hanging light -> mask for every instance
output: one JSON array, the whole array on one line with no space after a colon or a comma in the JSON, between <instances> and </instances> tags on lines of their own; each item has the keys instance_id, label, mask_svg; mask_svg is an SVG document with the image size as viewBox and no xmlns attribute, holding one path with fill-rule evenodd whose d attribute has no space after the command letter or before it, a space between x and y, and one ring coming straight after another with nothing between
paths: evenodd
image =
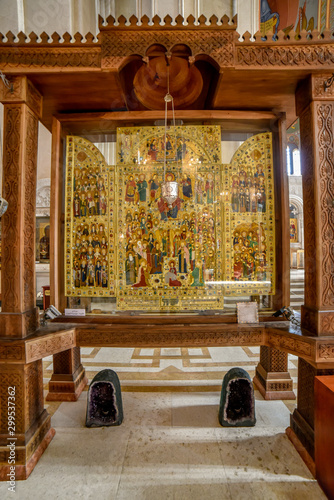
<instances>
[{"instance_id":1,"label":"hanging light","mask_svg":"<svg viewBox=\"0 0 334 500\"><path fill-rule=\"evenodd\" d=\"M168 103L171 102L172 104L173 126L175 131L175 122L174 103L173 98L169 91L169 62L167 59L167 92L164 97L165 105L165 112L164 135L164 168L163 181L161 184L161 196L166 202L169 208L172 208L173 203L177 200L178 196L179 187L178 182L174 181L166 181L166 150L167 128L167 119Z\"/></svg>"}]
</instances>

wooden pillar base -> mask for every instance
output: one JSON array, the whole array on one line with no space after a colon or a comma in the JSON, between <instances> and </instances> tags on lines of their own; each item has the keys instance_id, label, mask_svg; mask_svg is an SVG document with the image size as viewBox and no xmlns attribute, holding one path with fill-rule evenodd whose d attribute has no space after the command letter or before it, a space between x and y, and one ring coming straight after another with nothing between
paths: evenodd
<instances>
[{"instance_id":1,"label":"wooden pillar base","mask_svg":"<svg viewBox=\"0 0 334 500\"><path fill-rule=\"evenodd\" d=\"M291 427L286 428L286 433L289 439L292 443L296 449L302 459L310 471L313 476L316 477L316 468L315 463L313 459L307 450L303 445Z\"/></svg>"},{"instance_id":2,"label":"wooden pillar base","mask_svg":"<svg viewBox=\"0 0 334 500\"><path fill-rule=\"evenodd\" d=\"M46 398L47 401L77 401L81 393L88 381L83 367L81 363L80 354L80 347L75 347L59 353L53 356L53 360L54 372L49 383L49 392Z\"/></svg>"},{"instance_id":3,"label":"wooden pillar base","mask_svg":"<svg viewBox=\"0 0 334 500\"><path fill-rule=\"evenodd\" d=\"M9 481L12 472L10 462L14 458L15 473L14 471L15 480L26 480L36 465L40 458L55 435L55 431L51 426L51 418L45 409L40 417L24 435L16 434L12 437L8 435L0 435L0 481ZM12 442L12 451L9 447Z\"/></svg>"},{"instance_id":4,"label":"wooden pillar base","mask_svg":"<svg viewBox=\"0 0 334 500\"><path fill-rule=\"evenodd\" d=\"M297 408L290 417L290 426L292 430L302 445L313 460L314 460L314 430L305 419Z\"/></svg>"},{"instance_id":5,"label":"wooden pillar base","mask_svg":"<svg viewBox=\"0 0 334 500\"><path fill-rule=\"evenodd\" d=\"M257 366L255 376L253 381L256 386L265 400L280 400L284 399L291 400L297 399L293 391L293 382L288 371L288 356L285 352L266 346L260 346L260 361Z\"/></svg>"},{"instance_id":6,"label":"wooden pillar base","mask_svg":"<svg viewBox=\"0 0 334 500\"><path fill-rule=\"evenodd\" d=\"M260 392L262 396L265 400L280 400L284 399L288 400L292 400L297 399L293 391L293 381L290 376L289 372L267 372L260 363L259 363L256 369L256 373L253 381L255 385Z\"/></svg>"},{"instance_id":7,"label":"wooden pillar base","mask_svg":"<svg viewBox=\"0 0 334 500\"><path fill-rule=\"evenodd\" d=\"M84 368L81 363L74 374L53 374L49 383L49 392L46 397L46 401L77 401L81 393L84 389L88 382L85 372Z\"/></svg>"}]
</instances>

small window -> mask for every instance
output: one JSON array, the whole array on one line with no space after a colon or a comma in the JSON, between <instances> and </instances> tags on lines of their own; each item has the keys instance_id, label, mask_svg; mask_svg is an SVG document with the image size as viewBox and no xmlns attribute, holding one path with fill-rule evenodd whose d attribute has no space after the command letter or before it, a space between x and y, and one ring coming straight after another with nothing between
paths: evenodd
<instances>
[{"instance_id":1,"label":"small window","mask_svg":"<svg viewBox=\"0 0 334 500\"><path fill-rule=\"evenodd\" d=\"M296 175L300 176L301 174L300 156L300 152L297 148L293 150L292 158L293 156L293 175Z\"/></svg>"}]
</instances>

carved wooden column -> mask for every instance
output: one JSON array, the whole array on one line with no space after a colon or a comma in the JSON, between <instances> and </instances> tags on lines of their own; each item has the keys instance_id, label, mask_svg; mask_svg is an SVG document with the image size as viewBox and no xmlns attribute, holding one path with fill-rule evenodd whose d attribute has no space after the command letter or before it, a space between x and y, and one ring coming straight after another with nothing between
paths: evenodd
<instances>
[{"instance_id":1,"label":"carved wooden column","mask_svg":"<svg viewBox=\"0 0 334 500\"><path fill-rule=\"evenodd\" d=\"M14 339L24 339L36 330L38 323L38 312L35 301L35 221L38 127L38 119L41 115L42 97L26 77L11 77L13 92L0 83L0 100L4 105L3 174L3 196L8 202L8 210L2 218L2 311L0 315L0 480L8 481L8 474L14 470L10 468L15 465L15 479L26 479L56 432L51 428L50 417L44 408L43 387L43 373L41 360L26 363L25 340L19 345L13 345Z\"/></svg>"},{"instance_id":2,"label":"carved wooden column","mask_svg":"<svg viewBox=\"0 0 334 500\"><path fill-rule=\"evenodd\" d=\"M15 464L15 480L26 479L33 469L56 432L51 427L51 418L44 408L43 389L43 373L42 360L37 361L24 365L24 355L19 362L17 353L11 352L10 347L6 354L7 362L0 358L0 404L1 408L0 429L0 481L9 481L8 473L12 473L11 464ZM8 409L14 418L10 422ZM15 362L10 362L11 355L15 357ZM13 421L13 426L8 423ZM8 407L9 403L14 405ZM12 399L8 398L12 394Z\"/></svg>"},{"instance_id":3,"label":"carved wooden column","mask_svg":"<svg viewBox=\"0 0 334 500\"><path fill-rule=\"evenodd\" d=\"M315 335L334 335L334 253L333 249L334 241L334 147L334 88L333 84L326 92L324 88L324 82L331 74L325 74L310 77L298 90L296 95L297 111L300 118L301 152L301 162L303 178L305 255L305 304L302 308L302 326Z\"/></svg>"},{"instance_id":4,"label":"carved wooden column","mask_svg":"<svg viewBox=\"0 0 334 500\"><path fill-rule=\"evenodd\" d=\"M325 92L324 83L332 74L313 75L303 82L297 90L296 99L297 113L300 119L301 149L301 163L303 179L305 250L305 304L302 308L302 327L315 336L334 336L334 180L334 85ZM318 370L303 360L299 358L298 379L298 397L297 408L291 418L291 429L309 454L314 458L314 376L334 374L334 369Z\"/></svg>"},{"instance_id":5,"label":"carved wooden column","mask_svg":"<svg viewBox=\"0 0 334 500\"><path fill-rule=\"evenodd\" d=\"M276 274L277 278L276 287L276 292L273 298L273 305L274 309L279 309L290 304L290 261L289 254L290 250L289 225L289 190L286 166L286 121L285 116L283 113L275 124L275 131L273 143L273 150L275 161L275 167L274 171L275 179L275 211L277 215L276 220ZM293 382L288 371L288 354L271 347L260 346L260 362L257 367L255 376L253 380L265 400L295 399L295 395L293 391Z\"/></svg>"},{"instance_id":6,"label":"carved wooden column","mask_svg":"<svg viewBox=\"0 0 334 500\"><path fill-rule=\"evenodd\" d=\"M2 218L2 269L1 273L2 307L0 318L0 337L23 338L33 331L38 324L38 311L36 307L35 262L35 216L36 194L37 151L38 141L38 119L41 115L42 97L26 77L15 77L11 79L13 86L12 92L1 83L0 88L0 100L4 105L3 175L3 196L8 202L8 210Z\"/></svg>"},{"instance_id":7,"label":"carved wooden column","mask_svg":"<svg viewBox=\"0 0 334 500\"><path fill-rule=\"evenodd\" d=\"M334 369L317 369L308 363L303 359L299 357L298 366L298 382L297 407L290 419L290 427L288 434L292 441L294 442L296 436L304 448L314 461L314 450L315 446L314 425L315 395L314 389L316 376L329 375L334 374ZM298 450L303 457L304 450ZM295 436L291 436L291 430L292 430Z\"/></svg>"},{"instance_id":8,"label":"carved wooden column","mask_svg":"<svg viewBox=\"0 0 334 500\"><path fill-rule=\"evenodd\" d=\"M51 304L55 305L61 312L66 308L66 300L64 288L64 254L63 250L64 236L64 215L62 199L63 193L63 132L61 122L54 117L52 124L52 148L51 181L50 224L50 286ZM53 374L49 384L49 392L46 399L49 401L76 401L87 383L87 379L80 358L80 348L76 347L53 356Z\"/></svg>"},{"instance_id":9,"label":"carved wooden column","mask_svg":"<svg viewBox=\"0 0 334 500\"><path fill-rule=\"evenodd\" d=\"M88 381L80 359L80 347L76 347L57 354L53 356L53 374L49 384L49 392L46 398L49 401L75 401L77 400Z\"/></svg>"},{"instance_id":10,"label":"carved wooden column","mask_svg":"<svg viewBox=\"0 0 334 500\"><path fill-rule=\"evenodd\" d=\"M288 356L285 352L266 346L261 346L260 351L260 361L256 368L256 373L253 380L264 399L269 400L292 399L296 397L293 391L293 382L288 371Z\"/></svg>"}]
</instances>

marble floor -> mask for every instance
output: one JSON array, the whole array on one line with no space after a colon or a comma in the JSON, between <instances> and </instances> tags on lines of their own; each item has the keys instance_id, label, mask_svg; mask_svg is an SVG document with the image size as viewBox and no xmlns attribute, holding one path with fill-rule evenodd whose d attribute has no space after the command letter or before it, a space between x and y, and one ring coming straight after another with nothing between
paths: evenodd
<instances>
[{"instance_id":1,"label":"marble floor","mask_svg":"<svg viewBox=\"0 0 334 500\"><path fill-rule=\"evenodd\" d=\"M259 358L259 348L228 347L224 348L122 349L96 348L82 348L82 359L89 379L104 368L112 368L118 373L122 388L124 422L120 427L85 428L87 391L83 392L78 401L69 403L46 403L56 435L27 481L16 483L16 498L20 500L53 499L135 500L207 500L249 500L254 499L319 500L326 497L284 433L295 405L295 401L264 401L259 392L255 391L257 423L252 428L222 428L217 420L222 378L232 366L244 367L252 377ZM52 370L52 357L44 360L45 395ZM296 389L297 358L290 356L289 368ZM0 483L0 499L13 498L13 493L7 491L7 483Z\"/></svg>"}]
</instances>

